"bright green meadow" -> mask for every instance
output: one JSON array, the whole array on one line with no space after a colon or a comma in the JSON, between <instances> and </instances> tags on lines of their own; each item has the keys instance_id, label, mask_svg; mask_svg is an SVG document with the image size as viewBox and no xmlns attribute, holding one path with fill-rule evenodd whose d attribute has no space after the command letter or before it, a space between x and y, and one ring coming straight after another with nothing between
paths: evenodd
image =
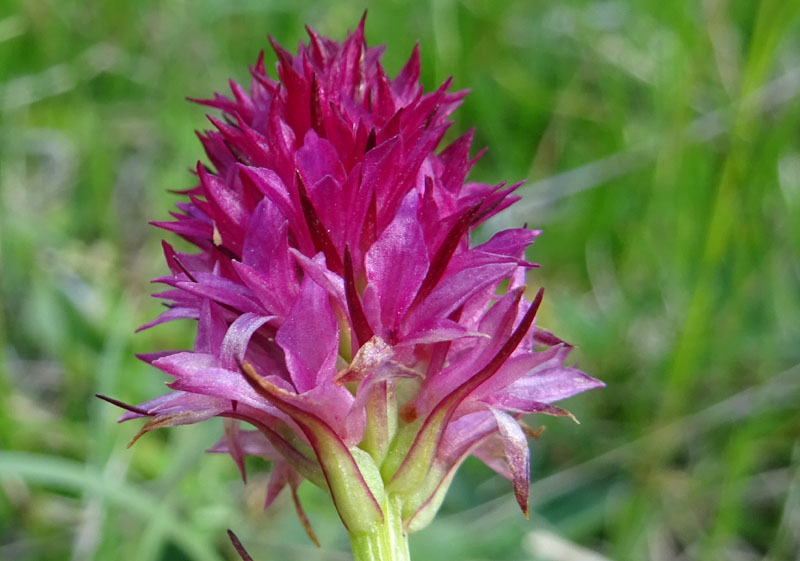
<instances>
[{"instance_id":1,"label":"bright green meadow","mask_svg":"<svg viewBox=\"0 0 800 561\"><path fill-rule=\"evenodd\" d=\"M529 276L530 288L546 287L540 323L576 345L575 362L609 386L563 402L581 421L532 416L527 423L547 429L532 445L532 520L519 513L510 485L476 460L463 465L434 524L410 538L414 561L793 560L800 545L800 2L785 0L506 0L385 0L370 3L366 27L369 44L386 43L385 65L394 76L419 40L425 88L431 90L452 74L456 88L471 88L450 136L477 127L475 149L489 147L471 177L493 183L526 179L521 202L476 233L476 240L524 223L545 230L528 255L543 266ZM141 421L116 425L120 410L93 397L100 392L134 404L164 393L166 377L135 358L134 353L191 346L194 324L180 321L134 335L133 330L161 312L148 280L166 271L159 242L165 233L146 223L166 219L177 197L167 191L193 185L188 169L204 156L194 131L210 127L203 108L184 99L226 92L229 76L244 84L269 33L294 52L307 24L339 40L356 25L366 5L350 1L260 0L122 1L0 0L0 559L19 561L217 561L237 559L224 530L235 530L256 561L342 561L350 558L348 539L326 494L306 483L299 492L323 549L308 541L286 491L270 510L262 510L269 464L254 458L246 486L228 456L205 454L221 433L221 422L154 431L126 450Z\"/></svg>"}]
</instances>

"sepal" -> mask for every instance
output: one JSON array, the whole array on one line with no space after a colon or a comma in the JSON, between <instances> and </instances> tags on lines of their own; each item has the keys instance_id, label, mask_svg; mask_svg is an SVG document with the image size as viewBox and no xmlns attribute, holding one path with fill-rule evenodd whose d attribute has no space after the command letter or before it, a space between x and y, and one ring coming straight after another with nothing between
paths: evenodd
<instances>
[{"instance_id":1,"label":"sepal","mask_svg":"<svg viewBox=\"0 0 800 561\"><path fill-rule=\"evenodd\" d=\"M383 524L383 514L374 492L378 492L382 495L383 485L377 486L374 475L378 470L369 456L358 448L349 449L332 428L316 416L291 402L293 394L279 388L257 374L251 365L245 362L241 366L245 379L258 394L289 416L298 424L314 450L326 480L337 510L345 526L350 533L370 532L378 525ZM358 456L358 460L354 457L353 452Z\"/></svg>"}]
</instances>

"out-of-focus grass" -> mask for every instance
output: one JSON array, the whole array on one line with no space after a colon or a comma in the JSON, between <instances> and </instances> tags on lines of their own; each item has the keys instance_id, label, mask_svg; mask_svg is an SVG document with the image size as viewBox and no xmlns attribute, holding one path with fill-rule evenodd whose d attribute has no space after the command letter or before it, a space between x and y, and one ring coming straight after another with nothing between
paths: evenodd
<instances>
[{"instance_id":1,"label":"out-of-focus grass","mask_svg":"<svg viewBox=\"0 0 800 561\"><path fill-rule=\"evenodd\" d=\"M371 43L387 43L386 65L395 73L418 38L422 44L425 86L432 88L449 75L473 92L457 115L457 131L476 125L478 144L491 148L473 174L483 180L530 178L516 209L488 226L495 229L525 222L546 229L530 256L544 265L530 280L548 290L542 323L579 345L580 365L610 385L567 404L584 424L533 418L549 428L533 446L533 521L525 521L515 509L509 486L476 462L464 465L435 524L411 538L414 559L570 559L529 534L552 533L612 559L791 559L800 547L800 345L800 34L797 2L704 0L624 2L620 0L560 2L450 0L410 3L386 0L371 4L366 30ZM134 425L115 426L116 410L90 397L95 391L135 402L160 394L163 378L133 358L134 352L185 347L191 340L191 325L175 324L132 336L133 329L159 313L146 282L163 270L157 232L145 222L164 218L175 200L166 190L192 184L186 171L202 154L192 130L207 126L202 109L183 100L225 89L228 76L243 82L269 32L284 44L296 45L306 23L338 38L355 25L365 6L351 2L192 1L74 2L26 0L0 3L0 539L0 558L29 561L130 559L151 561L233 559L223 528L233 527L258 559L348 559L346 538L327 499L307 485L300 492L325 549L316 551L303 534L287 498L263 513L264 466L254 461L251 481L243 487L229 458L203 454L220 432L214 423L151 434L126 451Z\"/></svg>"}]
</instances>

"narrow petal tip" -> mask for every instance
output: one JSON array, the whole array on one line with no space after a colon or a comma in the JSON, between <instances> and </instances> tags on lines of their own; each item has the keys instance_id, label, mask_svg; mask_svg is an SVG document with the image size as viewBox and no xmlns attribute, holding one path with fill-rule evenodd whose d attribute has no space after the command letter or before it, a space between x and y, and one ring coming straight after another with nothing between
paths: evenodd
<instances>
[{"instance_id":1,"label":"narrow petal tip","mask_svg":"<svg viewBox=\"0 0 800 561\"><path fill-rule=\"evenodd\" d=\"M227 534L233 546L237 553L243 561L253 561L253 559L248 553L236 535L231 529L227 529Z\"/></svg>"}]
</instances>

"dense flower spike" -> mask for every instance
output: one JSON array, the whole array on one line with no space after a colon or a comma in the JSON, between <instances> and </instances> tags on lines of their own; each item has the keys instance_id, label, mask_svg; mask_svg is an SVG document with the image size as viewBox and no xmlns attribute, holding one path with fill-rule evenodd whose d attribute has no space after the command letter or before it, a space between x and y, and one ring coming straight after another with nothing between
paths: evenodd
<instances>
[{"instance_id":1,"label":"dense flower spike","mask_svg":"<svg viewBox=\"0 0 800 561\"><path fill-rule=\"evenodd\" d=\"M526 298L525 273L532 266L524 254L539 232L525 229L507 230L472 248L469 231L516 200L513 186L465 182L475 159L469 159L472 130L437 153L438 147L465 92L449 92L449 81L429 94L419 85L420 59L418 48L395 79L388 78L379 62L383 49L365 46L363 22L342 44L308 31L310 39L294 56L276 44L278 82L267 76L262 55L253 69L249 92L231 82L232 98L219 95L200 102L223 112L223 119L209 118L216 129L199 135L213 169L197 163L197 186L189 190L170 221L154 223L198 247L196 254L179 252L163 242L170 274L155 280L169 288L157 294L169 308L145 328L183 317L199 322L193 350L161 353L142 357L172 377L171 393L129 409L123 419L150 417L140 434L164 426L193 423L216 416L226 418L224 437L211 451L230 453L244 474L244 455L260 455L275 462L267 503L287 484L294 490L303 478L329 491L355 546L381 526L393 523L403 533L421 528L432 518L457 467L472 453L512 481L519 504L527 515L529 468L527 440L519 419L526 414L570 415L551 403L603 384L564 363L571 346L534 324L543 291L531 302ZM240 428L243 420L256 430Z\"/></svg>"}]
</instances>

